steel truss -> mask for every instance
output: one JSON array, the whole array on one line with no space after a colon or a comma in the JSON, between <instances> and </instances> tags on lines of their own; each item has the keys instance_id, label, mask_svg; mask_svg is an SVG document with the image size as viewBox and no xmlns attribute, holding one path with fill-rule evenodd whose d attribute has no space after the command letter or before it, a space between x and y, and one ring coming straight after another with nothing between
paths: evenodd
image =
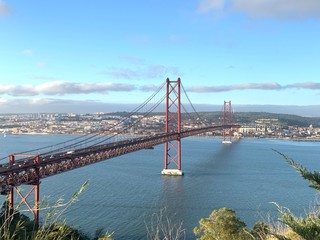
<instances>
[{"instance_id":1,"label":"steel truss","mask_svg":"<svg viewBox=\"0 0 320 240\"><path fill-rule=\"evenodd\" d=\"M231 101L224 101L224 105L223 120L223 125L232 125L232 112ZM223 131L223 142L228 141L230 141L231 143L232 133L232 129L230 128L224 128Z\"/></svg>"},{"instance_id":2,"label":"steel truss","mask_svg":"<svg viewBox=\"0 0 320 240\"><path fill-rule=\"evenodd\" d=\"M166 142L164 146L164 171L161 173L165 174L165 170L169 169L169 165L173 164L170 169L176 169L181 171L181 112L180 88L181 81L179 77L176 81L171 81L167 77L166 88L166 124L165 133L175 132L177 135L176 139Z\"/></svg>"}]
</instances>

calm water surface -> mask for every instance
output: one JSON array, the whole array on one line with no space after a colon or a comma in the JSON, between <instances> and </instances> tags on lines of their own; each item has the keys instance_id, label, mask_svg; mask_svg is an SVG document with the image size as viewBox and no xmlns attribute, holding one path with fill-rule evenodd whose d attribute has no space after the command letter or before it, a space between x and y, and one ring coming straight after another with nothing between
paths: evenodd
<instances>
[{"instance_id":1,"label":"calm water surface","mask_svg":"<svg viewBox=\"0 0 320 240\"><path fill-rule=\"evenodd\" d=\"M197 226L199 218L206 217L215 209L226 207L236 210L238 216L250 227L257 221L270 215L277 219L277 208L270 202L275 202L290 208L295 214L302 214L309 209L316 197L316 191L308 187L307 183L276 153L272 149L280 151L312 170L320 170L320 143L308 142L298 142L279 140L253 139L244 139L229 145L222 145L220 139L200 138L188 138L182 140L182 167L185 175L181 177L162 176L160 173L163 167L163 146L159 145L153 150L143 150L78 169L62 174L43 179L40 188L41 196L47 196L52 203L61 197L68 199L76 192L85 181L89 180L89 185L76 203L69 208L63 216L72 225L89 234L93 234L97 228L102 227L114 233L114 239L147 239L146 227L152 215L166 208L166 215L174 222L182 221L186 232L186 239L194 239L193 228ZM0 157L16 152L63 141L75 137L63 135L8 135L0 138ZM4 202L4 197L0 196L0 202Z\"/></svg>"}]
</instances>

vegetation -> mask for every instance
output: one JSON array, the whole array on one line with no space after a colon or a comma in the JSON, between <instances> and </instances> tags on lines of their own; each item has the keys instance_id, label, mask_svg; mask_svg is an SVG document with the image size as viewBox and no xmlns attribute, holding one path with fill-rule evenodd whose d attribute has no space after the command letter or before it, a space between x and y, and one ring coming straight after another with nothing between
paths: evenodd
<instances>
[{"instance_id":1,"label":"vegetation","mask_svg":"<svg viewBox=\"0 0 320 240\"><path fill-rule=\"evenodd\" d=\"M76 201L79 195L83 192L87 185L87 182L81 186L80 190L71 197L65 204L61 198L52 206L46 206L40 209L43 210L49 210L44 221L41 225L37 226L34 221L16 209L12 209L7 202L4 203L0 212L0 239L3 240L70 240L89 240L90 238L80 231L69 226L63 221L60 220L62 214L70 205ZM110 240L111 235L100 230L96 232L95 240Z\"/></svg>"},{"instance_id":2,"label":"vegetation","mask_svg":"<svg viewBox=\"0 0 320 240\"><path fill-rule=\"evenodd\" d=\"M233 239L242 240L253 239L251 235L246 228L246 224L237 217L236 218L235 211L228 208L221 208L221 209L213 211L208 218L204 218L199 221L199 227L194 228L194 233L197 235L203 235L199 238L202 240L221 239L228 239L232 240Z\"/></svg>"},{"instance_id":3,"label":"vegetation","mask_svg":"<svg viewBox=\"0 0 320 240\"><path fill-rule=\"evenodd\" d=\"M174 240L185 239L185 229L183 228L183 224L182 222L178 223L179 224L173 222L168 216L166 207L158 213L152 214L151 219L146 222L147 234L147 239L152 240Z\"/></svg>"}]
</instances>

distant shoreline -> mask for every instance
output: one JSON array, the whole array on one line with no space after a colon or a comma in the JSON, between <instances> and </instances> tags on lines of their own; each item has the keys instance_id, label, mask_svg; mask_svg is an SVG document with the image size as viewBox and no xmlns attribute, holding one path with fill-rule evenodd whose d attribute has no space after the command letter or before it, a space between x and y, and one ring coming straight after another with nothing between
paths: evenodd
<instances>
[{"instance_id":1,"label":"distant shoreline","mask_svg":"<svg viewBox=\"0 0 320 240\"><path fill-rule=\"evenodd\" d=\"M266 137L261 138L259 137L241 137L240 139L259 139L278 140L286 140L300 142L320 142L320 139L316 138L292 138L284 137L280 138ZM81 134L61 133L41 133L32 132L28 133L12 133L4 134L3 136L5 137L9 135L77 135L81 136L82 135L87 135L85 134ZM222 138L221 136L204 136L194 135L196 136L191 136L189 137L196 138L211 138L215 139ZM124 136L131 137L138 137L149 136L147 135L134 135L126 134L122 134L120 135L116 135L119 137L126 137ZM95 135L93 134L87 134L88 136L91 135ZM239 140L239 138L238 139L232 138L234 140Z\"/></svg>"}]
</instances>

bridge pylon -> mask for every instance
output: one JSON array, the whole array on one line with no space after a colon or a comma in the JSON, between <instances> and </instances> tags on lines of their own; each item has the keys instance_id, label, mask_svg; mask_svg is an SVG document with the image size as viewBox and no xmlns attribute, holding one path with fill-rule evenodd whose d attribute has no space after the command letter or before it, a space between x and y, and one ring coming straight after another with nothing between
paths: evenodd
<instances>
[{"instance_id":1,"label":"bridge pylon","mask_svg":"<svg viewBox=\"0 0 320 240\"><path fill-rule=\"evenodd\" d=\"M35 172L31 175L33 175L33 179L30 179L30 183L28 185L32 186L30 190L24 196L17 186L12 186L9 191L8 195L9 201L9 205L12 210L15 206L14 201L15 200L14 193L18 193L17 194L20 198L21 199L17 206L18 209L23 203L27 206L27 207L29 211L33 213L34 217L34 222L37 227L39 223L39 216L40 186L40 181L39 170L40 160L40 156L35 156L34 161L34 162L36 166L33 170ZM11 166L14 166L15 162L15 155L13 154L9 156L9 162ZM30 193L34 192L33 203L34 201L34 203L32 207L28 201L28 197L32 194Z\"/></svg>"},{"instance_id":2,"label":"bridge pylon","mask_svg":"<svg viewBox=\"0 0 320 240\"><path fill-rule=\"evenodd\" d=\"M232 110L231 101L224 101L224 105L223 120L223 125L231 125L232 123ZM223 138L222 143L225 144L230 144L232 143L231 139L232 135L232 129L230 128L228 129L224 128L223 131Z\"/></svg>"},{"instance_id":3,"label":"bridge pylon","mask_svg":"<svg viewBox=\"0 0 320 240\"><path fill-rule=\"evenodd\" d=\"M164 175L175 175L179 176L183 175L181 168L181 135L180 137L181 129L181 110L180 89L181 81L179 77L176 81L170 81L168 77L166 80L166 120L165 131L166 133L175 132L177 133L177 139L169 141L164 144L164 168L161 173Z\"/></svg>"}]
</instances>

